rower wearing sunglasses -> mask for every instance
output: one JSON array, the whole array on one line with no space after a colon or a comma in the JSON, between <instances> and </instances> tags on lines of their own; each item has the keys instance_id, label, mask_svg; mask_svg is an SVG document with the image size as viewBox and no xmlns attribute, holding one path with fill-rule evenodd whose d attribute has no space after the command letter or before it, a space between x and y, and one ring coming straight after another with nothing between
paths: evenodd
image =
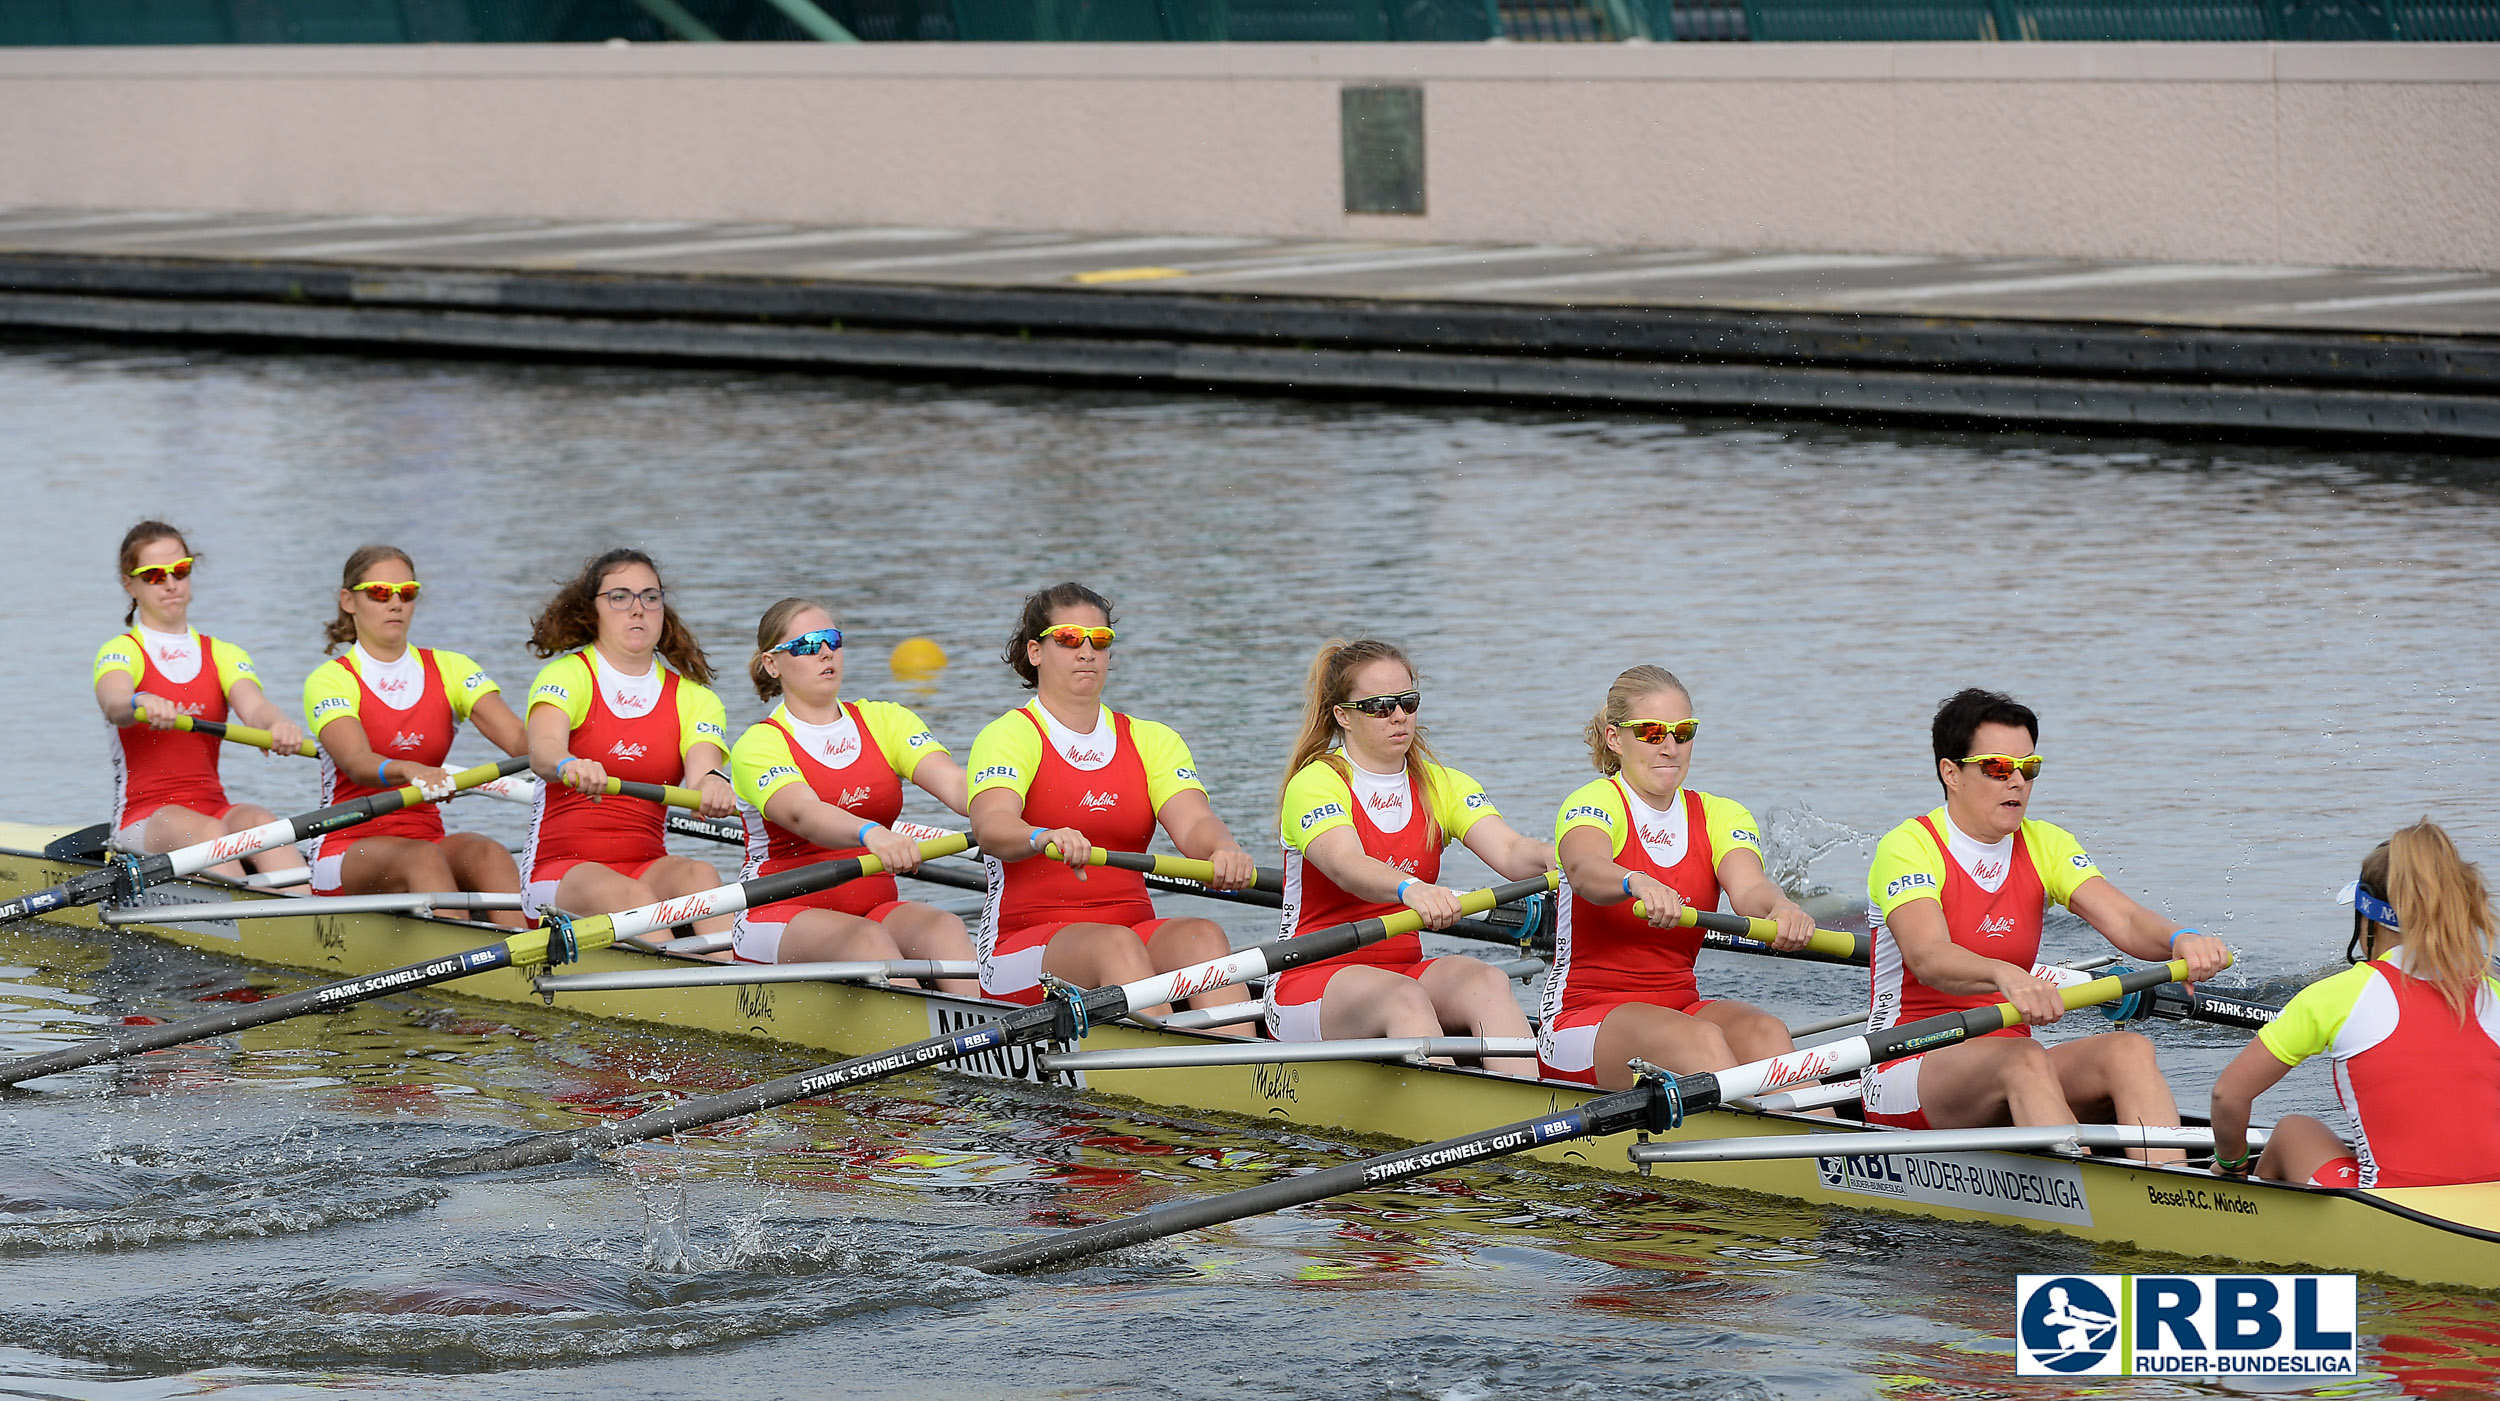
<instances>
[{"instance_id":1,"label":"rower wearing sunglasses","mask_svg":"<svg viewBox=\"0 0 2500 1401\"><path fill-rule=\"evenodd\" d=\"M219 736L173 728L181 717L219 722L232 718L270 732L277 753L292 753L306 738L302 729L265 696L248 652L195 630L187 622L196 556L177 527L150 519L130 528L117 555L120 585L131 601L122 632L98 648L92 674L94 694L110 730L109 751L115 783L110 845L135 855L176 849L273 822L276 816L261 805L232 803L224 791L219 769ZM248 858L253 869L273 871L301 868L303 858L292 846L284 846ZM209 873L240 881L246 872L238 862L209 867Z\"/></svg>"},{"instance_id":2,"label":"rower wearing sunglasses","mask_svg":"<svg viewBox=\"0 0 2500 1401\"><path fill-rule=\"evenodd\" d=\"M1699 723L1686 687L1664 668L1643 664L1619 674L1585 732L1592 762L1602 776L1566 797L1556 819L1557 845L1564 876L1553 963L1541 1002L1540 1068L1544 1076L1615 1090L1634 1084L1633 1057L1679 1073L1713 1072L1795 1049L1781 1019L1741 1001L1700 997L1693 969L1702 933L1676 924L1685 906L1716 912L1723 898L1734 912L1776 922L1775 949L1794 950L1812 939L1813 920L1765 873L1756 823L1748 809L1732 800L1685 786Z\"/></svg>"},{"instance_id":3,"label":"rower wearing sunglasses","mask_svg":"<svg viewBox=\"0 0 2500 1401\"><path fill-rule=\"evenodd\" d=\"M1877 1030L1951 1011L2011 1001L2026 1023L1969 1042L1871 1068L1863 1080L1867 1122L1905 1128L2054 1125L2088 1121L2165 1126L2179 1123L2175 1103L2148 1040L2132 1032L2109 1032L2042 1046L2030 1029L2057 1021L2065 1012L2056 982L2034 974L2047 904L2063 904L2128 956L2149 961L2187 960L2194 978L2212 977L2229 964L2224 942L2141 907L2102 876L2074 836L2026 814L2041 763L2035 712L2003 694L1971 687L1945 700L1934 715L1930 737L1945 805L1896 827L1878 845L1868 880L1873 924L1871 1027ZM2150 1161L2177 1160L2178 1150L2153 1150Z\"/></svg>"},{"instance_id":4,"label":"rower wearing sunglasses","mask_svg":"<svg viewBox=\"0 0 2500 1401\"><path fill-rule=\"evenodd\" d=\"M748 674L760 699L780 702L766 719L748 728L731 750L731 767L747 834L747 858L741 881L824 861L874 854L889 872L909 874L921 864L916 840L895 830L907 778L959 815L966 809L966 773L914 712L890 701L843 701L844 640L828 609L813 600L787 597L765 610ZM734 957L742 962L884 961L903 958L970 962L974 949L961 918L935 906L901 899L893 874L880 874L741 913L734 927ZM977 996L977 981L942 980L941 990Z\"/></svg>"},{"instance_id":5,"label":"rower wearing sunglasses","mask_svg":"<svg viewBox=\"0 0 2500 1401\"><path fill-rule=\"evenodd\" d=\"M397 547L376 544L356 549L345 562L335 615L325 631L326 653L348 650L315 668L304 684L304 714L322 749L321 805L327 806L413 783L432 798L450 795L452 775L445 766L459 723L465 720L508 755L527 751L523 726L484 669L464 654L410 645L409 633L421 585L410 557ZM447 833L439 804L426 802L323 837L315 850L311 888L316 896L422 891L520 892L521 885L515 860L500 842L479 833ZM490 918L512 928L524 923L517 911L496 911Z\"/></svg>"},{"instance_id":6,"label":"rower wearing sunglasses","mask_svg":"<svg viewBox=\"0 0 2500 1401\"><path fill-rule=\"evenodd\" d=\"M612 912L718 887L721 876L707 862L666 853L663 809L641 799L602 796L608 778L697 789L705 816L726 816L737 809L725 759L725 707L707 684L713 674L698 640L667 602L657 565L641 551L617 548L587 562L534 619L529 648L550 661L532 682L527 709L528 753L542 782L525 853L525 912L534 918L548 906L573 915ZM696 924L699 933L721 932L731 921L725 915Z\"/></svg>"},{"instance_id":7,"label":"rower wearing sunglasses","mask_svg":"<svg viewBox=\"0 0 2500 1401\"><path fill-rule=\"evenodd\" d=\"M1413 909L1428 929L1444 929L1461 916L1459 892L1439 884L1442 850L1459 841L1507 880L1528 879L1553 868L1552 848L1509 827L1475 779L1437 762L1416 719L1421 699L1412 666L1401 650L1384 641L1332 639L1318 651L1307 677L1305 718L1279 795L1286 884L1280 937ZM1530 1029L1506 974L1467 956L1425 957L1418 934L1408 933L1273 978L1267 992L1266 1025L1277 1040L1445 1036L1527 1038ZM1531 1058L1499 1057L1481 1061L1486 1070L1526 1077L1536 1072Z\"/></svg>"},{"instance_id":8,"label":"rower wearing sunglasses","mask_svg":"<svg viewBox=\"0 0 2500 1401\"><path fill-rule=\"evenodd\" d=\"M1255 865L1211 807L1188 747L1170 727L1110 710L1101 700L1114 633L1110 601L1083 585L1069 581L1028 596L1002 658L1037 698L986 725L972 745L969 816L990 873L990 895L975 942L984 994L1028 1006L1045 997L1044 974L1083 988L1133 981L1225 956L1230 949L1222 928L1204 917L1158 918L1139 872L1087 865L1092 849L1143 852L1159 824L1184 856L1212 863L1216 886L1239 889L1256 881ZM1226 986L1190 1000L1201 1007L1247 1000L1243 989Z\"/></svg>"},{"instance_id":9,"label":"rower wearing sunglasses","mask_svg":"<svg viewBox=\"0 0 2500 1401\"><path fill-rule=\"evenodd\" d=\"M2293 998L2221 1074L2211 1096L2216 1173L2339 1188L2415 1187L2500 1180L2500 981L2491 971L2496 916L2481 872L2462 857L2444 830L2426 820L2400 830L2365 857L2358 880L2343 893L2355 910L2349 969L2312 983ZM2250 1153L2245 1136L2253 1100L2299 1064L2320 1053L2333 1060L2333 1085L2357 1132L2349 1148L2323 1121L2289 1114L2276 1122L2262 1155Z\"/></svg>"}]
</instances>

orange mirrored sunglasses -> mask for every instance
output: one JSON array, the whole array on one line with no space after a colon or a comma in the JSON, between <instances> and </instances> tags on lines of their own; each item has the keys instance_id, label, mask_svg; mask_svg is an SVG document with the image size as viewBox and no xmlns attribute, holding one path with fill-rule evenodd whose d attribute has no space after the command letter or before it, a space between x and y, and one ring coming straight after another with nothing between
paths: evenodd
<instances>
[{"instance_id":1,"label":"orange mirrored sunglasses","mask_svg":"<svg viewBox=\"0 0 2500 1401\"><path fill-rule=\"evenodd\" d=\"M377 603L386 603L395 598L413 602L422 587L418 581L393 582L387 581L365 581L352 586L350 591L359 594Z\"/></svg>"},{"instance_id":2,"label":"orange mirrored sunglasses","mask_svg":"<svg viewBox=\"0 0 2500 1401\"><path fill-rule=\"evenodd\" d=\"M165 583L168 578L176 580L188 579L196 562L195 557L185 556L166 565L141 566L130 571L130 576L152 585Z\"/></svg>"},{"instance_id":3,"label":"orange mirrored sunglasses","mask_svg":"<svg viewBox=\"0 0 2500 1401\"><path fill-rule=\"evenodd\" d=\"M1037 640L1053 641L1063 648L1073 649L1090 642L1097 651L1108 650L1116 636L1115 630L1108 626L1090 628L1072 624L1062 624L1045 628L1038 636Z\"/></svg>"},{"instance_id":4,"label":"orange mirrored sunglasses","mask_svg":"<svg viewBox=\"0 0 2500 1401\"><path fill-rule=\"evenodd\" d=\"M2005 781L2018 772L2026 779L2035 778L2042 766L2043 756L2036 753L2026 756L2015 756L1998 754L1978 755L1963 758L1959 762L1966 765L1977 764L1984 776L1992 780Z\"/></svg>"},{"instance_id":5,"label":"orange mirrored sunglasses","mask_svg":"<svg viewBox=\"0 0 2500 1401\"><path fill-rule=\"evenodd\" d=\"M1631 719L1623 722L1617 727L1644 744L1654 745L1663 744L1670 735L1679 743L1689 743L1696 735L1699 722L1695 717L1672 722L1650 719Z\"/></svg>"}]
</instances>

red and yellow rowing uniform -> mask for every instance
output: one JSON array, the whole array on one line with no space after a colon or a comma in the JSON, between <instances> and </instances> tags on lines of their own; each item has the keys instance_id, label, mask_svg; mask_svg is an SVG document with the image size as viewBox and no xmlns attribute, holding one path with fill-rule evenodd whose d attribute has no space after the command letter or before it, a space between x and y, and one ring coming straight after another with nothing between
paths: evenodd
<instances>
[{"instance_id":1,"label":"red and yellow rowing uniform","mask_svg":"<svg viewBox=\"0 0 2500 1401\"><path fill-rule=\"evenodd\" d=\"M1105 850L1144 851L1154 832L1160 807L1183 790L1204 791L1188 747L1170 727L1102 708L1092 732L1079 734L1060 724L1037 699L993 721L976 737L970 753L970 797L997 788L1015 792L1023 801L1023 821L1032 828L1072 827ZM1102 923L1128 927L1147 939L1159 925L1141 873L1105 867L1089 867L1081 878L1061 863L1039 855L1011 863L988 857L989 895L974 941L985 995L1027 1005L1041 1001L1041 964L1050 937L1069 923Z\"/></svg>"},{"instance_id":2,"label":"red and yellow rowing uniform","mask_svg":"<svg viewBox=\"0 0 2500 1401\"><path fill-rule=\"evenodd\" d=\"M113 846L126 851L141 851L140 828L157 809L173 805L221 820L233 806L223 790L219 770L220 739L207 733L154 730L141 724L108 728L108 749L114 781ZM237 683L259 679L247 651L189 628L182 634L157 633L141 623L105 642L96 654L91 681L120 670L131 678L135 691L161 697L181 715L223 722L229 715L228 697Z\"/></svg>"},{"instance_id":3,"label":"red and yellow rowing uniform","mask_svg":"<svg viewBox=\"0 0 2500 1401\"><path fill-rule=\"evenodd\" d=\"M1605 1016L1624 1003L1644 1003L1688 1013L1702 1006L1693 969L1702 938L1699 929L1656 929L1634 913L1632 900L1597 905L1573 890L1566 879L1561 889L1553 964L1541 1001L1540 1068L1543 1077L1595 1084L1595 1040ZM1723 902L1717 867L1734 850L1761 852L1754 817L1741 803L1697 790L1681 789L1664 808L1653 808L1616 775L1590 781L1565 800L1556 819L1556 841L1577 827L1605 833L1617 864L1667 884L1692 908L1714 912Z\"/></svg>"},{"instance_id":4,"label":"red and yellow rowing uniform","mask_svg":"<svg viewBox=\"0 0 2500 1401\"><path fill-rule=\"evenodd\" d=\"M929 756L949 753L914 712L893 702L843 702L843 719L824 726L797 721L784 704L744 733L730 752L730 765L746 831L746 858L741 881L820 862L864 855L864 846L830 850L768 821L762 812L774 794L793 784L803 784L821 800L867 820L893 828L903 807L903 784ZM894 877L882 874L850 881L813 894L744 911L733 929L735 958L744 962L774 963L785 924L802 909L830 909L879 922L902 902Z\"/></svg>"},{"instance_id":5,"label":"red and yellow rowing uniform","mask_svg":"<svg viewBox=\"0 0 2500 1401\"><path fill-rule=\"evenodd\" d=\"M2067 905L2078 888L2101 874L2073 836L2053 824L2031 819L1999 843L1984 843L1956 829L1941 807L1896 827L1879 845L1868 878L1872 935L1870 1029L1879 1030L1938 1014L1992 1005L2001 1000L1995 993L1953 996L1928 987L1908 971L1886 921L1892 910L1919 898L1939 901L1953 942L1973 952L2027 969L2037 964L2046 904ZM1898 1127L1929 1128L1918 1093L1918 1056L1871 1068L1863 1080L1867 1122ZM2029 1026L2016 1026L1988 1034L2030 1036Z\"/></svg>"},{"instance_id":6,"label":"red and yellow rowing uniform","mask_svg":"<svg viewBox=\"0 0 2500 1401\"><path fill-rule=\"evenodd\" d=\"M410 647L394 662L378 662L356 643L347 652L318 666L305 682L304 703L308 732L318 737L324 728L341 720L356 720L378 759L435 767L444 765L460 722L467 720L478 700L501 689L474 660L456 652ZM360 840L385 835L438 843L445 831L439 805L428 803L395 812L320 839L312 864L312 892L318 896L341 893L343 856ZM347 779L325 749L321 758L321 806L350 801L378 791Z\"/></svg>"},{"instance_id":7,"label":"red and yellow rowing uniform","mask_svg":"<svg viewBox=\"0 0 2500 1401\"><path fill-rule=\"evenodd\" d=\"M2333 1161L2316 1176L2328 1185L2382 1188L2500 1181L2500 980L2486 975L2469 1016L2460 1022L2437 984L2403 972L2401 946L2376 959L2310 984L2286 1004L2281 1015L2258 1032L2258 1040L2288 1066L2322 1053L2332 1057L2335 1089L2354 1124L2354 1156Z\"/></svg>"},{"instance_id":8,"label":"red and yellow rowing uniform","mask_svg":"<svg viewBox=\"0 0 2500 1401\"><path fill-rule=\"evenodd\" d=\"M676 784L684 777L684 754L699 743L711 743L727 751L725 707L714 691L679 675L655 657L650 673L637 677L616 672L591 647L550 660L532 682L528 709L550 704L562 710L572 725L568 753L599 762L610 776L643 783ZM567 871L584 861L595 862L635 879L665 854L665 812L655 804L628 798L593 799L554 782L541 784L522 864L527 872L524 912L535 918Z\"/></svg>"},{"instance_id":9,"label":"red and yellow rowing uniform","mask_svg":"<svg viewBox=\"0 0 2500 1401\"><path fill-rule=\"evenodd\" d=\"M1421 789L1404 767L1394 774L1373 774L1337 752L1309 762L1287 782L1281 809L1285 888L1280 938L1406 910L1402 903L1364 901L1348 893L1305 856L1310 843L1328 831L1350 826L1357 834L1364 853L1427 883L1438 884L1442 850L1497 811L1476 780L1459 771L1426 762ZM1398 935L1333 959L1287 971L1269 980L1265 1024L1275 1040L1320 1040L1320 1001L1330 980L1347 966L1366 965L1417 978L1432 961L1423 956L1418 934Z\"/></svg>"}]
</instances>

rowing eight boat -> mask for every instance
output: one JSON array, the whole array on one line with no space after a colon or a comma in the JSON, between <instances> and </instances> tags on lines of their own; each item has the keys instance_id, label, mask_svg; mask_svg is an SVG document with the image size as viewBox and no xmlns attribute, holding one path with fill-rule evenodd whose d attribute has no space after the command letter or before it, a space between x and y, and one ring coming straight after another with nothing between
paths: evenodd
<instances>
[{"instance_id":1,"label":"rowing eight boat","mask_svg":"<svg viewBox=\"0 0 2500 1401\"><path fill-rule=\"evenodd\" d=\"M1857 1126L1780 1112L1719 1109L1696 1115L1664 1141L1829 1133L1831 1152L1786 1160L1657 1163L1653 1176L1827 1204L2042 1229L2088 1240L2231 1262L2371 1272L2436 1284L2500 1291L2500 1184L2342 1191L2215 1179L2202 1171L2042 1152L1854 1153ZM1351 1061L1214 1065L1180 1068L1050 1070L1026 1047L957 1063L968 1074L1051 1083L1196 1113L1227 1113L1321 1130L1427 1142L1571 1106L1595 1096L1583 1087L1523 1081L1466 1068ZM857 1054L986 1022L1002 1009L971 999L871 984L785 982L566 993L564 1007L584 1015L767 1039L835 1054ZM274 918L118 926L192 948L338 978L474 947L483 925L369 910ZM0 822L0 901L93 871L93 863L40 854L57 831ZM1117 1023L1093 1029L1086 1050L1169 1050L1237 1041ZM145 891L140 906L290 899L196 877ZM1637 1173L1622 1139L1560 1144L1535 1155L1604 1172ZM589 954L569 972L624 972L688 966L676 957L610 947ZM524 1003L539 995L528 972L501 970L465 980L457 995ZM97 910L81 907L53 918L96 928Z\"/></svg>"}]
</instances>

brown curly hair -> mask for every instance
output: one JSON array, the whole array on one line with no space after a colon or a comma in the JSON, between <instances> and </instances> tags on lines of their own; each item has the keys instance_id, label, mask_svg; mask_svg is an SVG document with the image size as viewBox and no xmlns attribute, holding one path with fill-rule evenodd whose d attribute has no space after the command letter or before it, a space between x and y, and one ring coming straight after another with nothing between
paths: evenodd
<instances>
[{"instance_id":1,"label":"brown curly hair","mask_svg":"<svg viewBox=\"0 0 2500 1401\"><path fill-rule=\"evenodd\" d=\"M651 569L656 579L662 573L654 560L642 551L620 547L585 561L582 571L563 585L533 619L528 647L535 655L548 659L592 644L598 636L598 595L609 572L635 563ZM704 650L677 611L664 605L661 632L656 650L678 673L700 684L710 685L714 674Z\"/></svg>"}]
</instances>

